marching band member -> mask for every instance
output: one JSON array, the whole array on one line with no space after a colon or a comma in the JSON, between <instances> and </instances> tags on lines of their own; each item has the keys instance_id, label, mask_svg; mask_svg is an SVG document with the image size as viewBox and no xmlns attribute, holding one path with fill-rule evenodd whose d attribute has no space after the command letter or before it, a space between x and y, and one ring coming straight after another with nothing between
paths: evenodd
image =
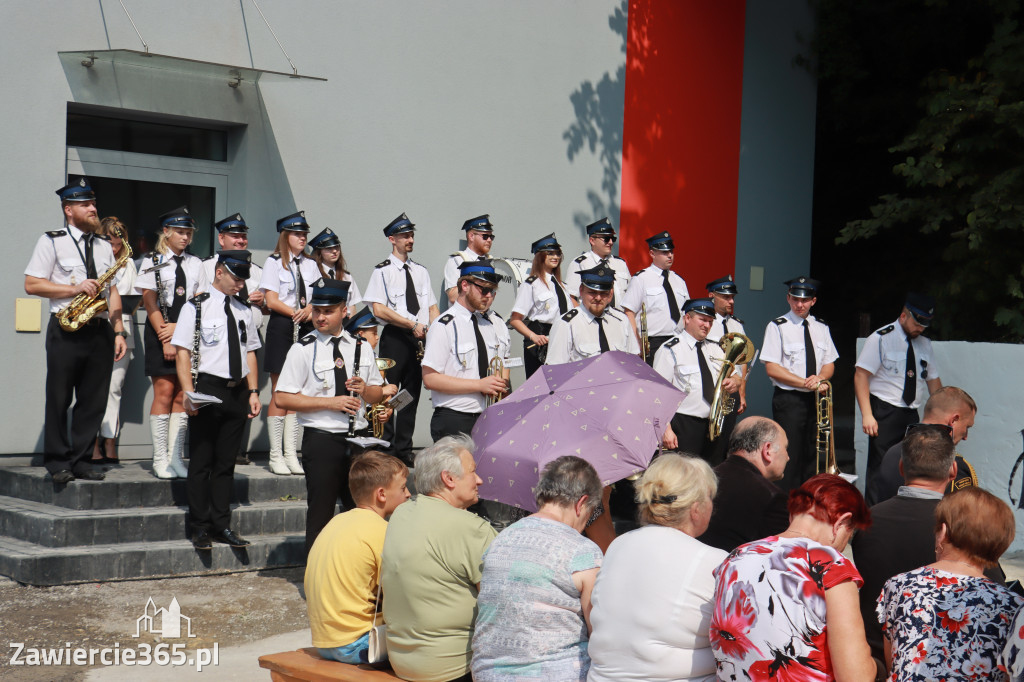
<instances>
[{"instance_id":1,"label":"marching band member","mask_svg":"<svg viewBox=\"0 0 1024 682\"><path fill-rule=\"evenodd\" d=\"M508 384L504 378L489 373L490 363L495 357L504 361L508 356L510 341L506 325L498 314L488 310L498 287L498 276L489 260L464 262L459 266L461 274L456 283L458 294L455 302L429 331L423 363L423 384L431 390L434 409L431 421L431 435L435 442L446 436L469 433L485 407L486 397L499 395L507 390Z\"/></svg>"},{"instance_id":2,"label":"marching band member","mask_svg":"<svg viewBox=\"0 0 1024 682\"><path fill-rule=\"evenodd\" d=\"M344 331L343 327L347 314L349 282L323 279L313 285L311 302L315 330L290 348L278 381L274 399L284 409L298 413L299 424L304 428L302 447L307 491L306 546L307 555L318 534L335 514L338 497L342 498L348 508L353 506L348 488L348 474L353 446L348 440L351 419L356 429L365 428L364 405L378 402L382 399L381 380L372 348L360 338Z\"/></svg>"},{"instance_id":3,"label":"marching band member","mask_svg":"<svg viewBox=\"0 0 1024 682\"><path fill-rule=\"evenodd\" d=\"M772 404L774 420L782 426L788 438L791 462L780 485L785 491L799 487L803 481L814 475L816 452L816 402L814 393L822 383L832 377L838 353L832 340L828 326L808 313L815 303L820 282L808 277L800 277L784 282L788 286L787 301L791 311L767 324L761 355L767 373L775 388Z\"/></svg>"},{"instance_id":4,"label":"marching band member","mask_svg":"<svg viewBox=\"0 0 1024 682\"><path fill-rule=\"evenodd\" d=\"M277 382L287 354L296 340L312 330L312 309L308 301L308 293L314 282L321 278L317 263L304 255L309 228L303 210L277 220L278 243L275 250L266 261L260 287L265 293L265 302L271 313L266 332L265 369L271 376L272 390L276 392ZM273 398L268 407L268 427L270 442L269 468L277 475L302 474L303 470L297 456L298 427L295 415L280 406Z\"/></svg>"},{"instance_id":5,"label":"marching band member","mask_svg":"<svg viewBox=\"0 0 1024 682\"><path fill-rule=\"evenodd\" d=\"M366 303L371 304L374 316L384 324L380 339L380 355L395 360L395 366L387 373L388 383L395 384L408 391L413 401L398 413L397 418L386 425L383 438L391 442L390 452L412 466L412 439L415 429L415 419L422 383L422 374L418 352L423 348L428 326L440 314L428 271L421 265L412 261L410 255L414 248L415 226L404 213L386 225L383 231L392 246L391 256L375 266L363 298Z\"/></svg>"},{"instance_id":6,"label":"marching band member","mask_svg":"<svg viewBox=\"0 0 1024 682\"><path fill-rule=\"evenodd\" d=\"M568 312L574 305L561 280L561 268L562 252L553 232L530 245L534 255L529 277L525 281L523 286L519 287L510 318L510 325L523 336L525 371L528 378L546 361L547 345L552 324L559 316Z\"/></svg>"},{"instance_id":7,"label":"marching band member","mask_svg":"<svg viewBox=\"0 0 1024 682\"><path fill-rule=\"evenodd\" d=\"M362 338L376 354L379 340L378 327L378 322L369 307L363 307L360 311L351 316L345 324L345 330L351 334ZM384 399L389 399L397 395L398 389L397 385L384 383L382 387ZM386 408L378 417L381 422L386 423L390 420L394 412L393 408ZM358 435L372 435L368 427Z\"/></svg>"},{"instance_id":8,"label":"marching band member","mask_svg":"<svg viewBox=\"0 0 1024 682\"><path fill-rule=\"evenodd\" d=\"M251 274L251 253L246 250L219 251L210 290L193 298L182 308L171 343L176 347L177 378L184 391L213 395L221 401L197 408L186 395L183 405L190 416L189 431L190 458L188 465L187 493L193 546L199 550L212 550L212 540L238 548L251 544L230 528L230 505L236 455L240 447L246 421L260 413L256 351L261 344L249 302L238 298ZM197 371L195 382L192 375L193 366Z\"/></svg>"},{"instance_id":9,"label":"marching band member","mask_svg":"<svg viewBox=\"0 0 1024 682\"><path fill-rule=\"evenodd\" d=\"M67 484L75 479L102 480L105 475L93 470L88 460L104 413L113 363L126 353L120 296L115 286L107 292L108 312L99 314L77 331L64 331L55 315L79 294L98 295L97 278L113 266L115 260L109 242L93 238L100 224L93 190L83 177L78 183L69 184L57 191L64 217L64 228L47 232L38 238L25 272L24 290L28 295L48 298L50 315L45 342L47 371L44 422L44 464L56 484ZM73 397L75 401L70 439L68 435L68 411Z\"/></svg>"},{"instance_id":10,"label":"marching band member","mask_svg":"<svg viewBox=\"0 0 1024 682\"><path fill-rule=\"evenodd\" d=\"M657 351L675 332L681 318L681 308L689 298L688 290L685 281L671 270L674 260L674 243L670 234L664 231L645 240L649 246L649 252L652 262L649 267L636 273L630 281L625 295L621 300L621 304L639 341L640 339L637 318L645 304L650 351L646 358L647 363L653 365L653 358Z\"/></svg>"},{"instance_id":11,"label":"marching band member","mask_svg":"<svg viewBox=\"0 0 1024 682\"><path fill-rule=\"evenodd\" d=\"M612 306L620 305L630 282L630 271L625 261L617 256L612 255L613 246L617 238L614 230L607 217L590 224L586 228L592 250L574 259L567 277L566 287L578 304L577 293L580 286L580 273L587 269L592 269L599 265L605 265L615 273L615 281L613 295L610 302Z\"/></svg>"},{"instance_id":12,"label":"marching band member","mask_svg":"<svg viewBox=\"0 0 1024 682\"><path fill-rule=\"evenodd\" d=\"M669 450L677 450L699 456L713 465L718 462L711 461L714 448L709 436L709 419L716 382L723 365L724 353L718 344L706 339L716 315L712 299L690 299L684 306L681 330L666 341L655 355L653 366L656 371L687 395L679 407L663 437L663 446ZM742 379L735 373L723 380L723 390L729 393L737 393Z\"/></svg>"},{"instance_id":13,"label":"marching band member","mask_svg":"<svg viewBox=\"0 0 1024 682\"><path fill-rule=\"evenodd\" d=\"M312 257L316 262L322 276L327 279L336 279L349 282L349 297L348 304L350 316L354 314L362 300L358 287L348 270L342 251L339 237L329 227L324 229L309 241L308 246L312 253Z\"/></svg>"},{"instance_id":14,"label":"marching band member","mask_svg":"<svg viewBox=\"0 0 1024 682\"><path fill-rule=\"evenodd\" d=\"M147 323L144 334L145 350L145 372L153 381L153 400L150 412L150 424L153 443L153 472L160 479L185 478L189 472L182 458L187 434L187 417L183 404L183 394L177 378L175 347L171 343L180 311L188 299L208 288L202 260L186 251L194 236L195 223L187 208L183 206L160 216L162 231L153 252L143 255L141 262L142 269L136 281L135 290L141 295L147 314Z\"/></svg>"},{"instance_id":15,"label":"marching band member","mask_svg":"<svg viewBox=\"0 0 1024 682\"><path fill-rule=\"evenodd\" d=\"M731 274L708 283L706 287L715 308L715 318L706 339L717 344L725 334L732 333L746 334L743 321L734 315L734 307L737 288ZM742 378L735 409L725 417L719 437L714 442L713 462L722 462L727 454L729 439L736 423L738 416L746 411L746 381L748 377L746 364L735 368Z\"/></svg>"},{"instance_id":16,"label":"marching band member","mask_svg":"<svg viewBox=\"0 0 1024 682\"><path fill-rule=\"evenodd\" d=\"M619 350L635 354L640 354L637 339L624 313L610 305L616 280L615 272L608 266L601 265L579 273L580 284L576 291L581 305L560 316L552 325L548 346L546 364L559 364L576 361L612 350Z\"/></svg>"},{"instance_id":17,"label":"marching band member","mask_svg":"<svg viewBox=\"0 0 1024 682\"><path fill-rule=\"evenodd\" d=\"M457 282L460 276L459 266L465 261L484 260L488 259L494 238L493 226L489 220L489 213L465 221L462 227L466 235L467 249L452 254L446 262L443 273L445 289L449 304L453 303L457 297Z\"/></svg>"}]
</instances>

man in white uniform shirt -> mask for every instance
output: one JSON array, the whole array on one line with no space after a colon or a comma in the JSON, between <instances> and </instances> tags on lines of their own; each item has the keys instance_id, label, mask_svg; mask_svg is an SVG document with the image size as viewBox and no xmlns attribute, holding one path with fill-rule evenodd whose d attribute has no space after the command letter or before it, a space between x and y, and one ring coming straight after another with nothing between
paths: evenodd
<instances>
[{"instance_id":1,"label":"man in white uniform shirt","mask_svg":"<svg viewBox=\"0 0 1024 682\"><path fill-rule=\"evenodd\" d=\"M380 336L379 355L395 360L395 366L387 371L387 383L397 385L408 392L412 398L411 403L398 412L396 418L385 425L383 438L391 442L390 452L412 467L412 439L415 429L415 418L422 386L420 356L423 351L428 325L438 317L439 309L432 288L429 274L425 267L412 261L410 255L414 248L415 226L404 213L384 227L384 233L393 247L391 255L375 267L362 300L372 307L373 315L384 325Z\"/></svg>"},{"instance_id":2,"label":"man in white uniform shirt","mask_svg":"<svg viewBox=\"0 0 1024 682\"><path fill-rule=\"evenodd\" d=\"M792 490L814 474L816 449L816 408L814 391L822 389L821 383L830 380L834 372L834 363L838 355L827 325L808 313L816 302L819 281L807 277L800 277L784 282L788 287L787 300L791 311L767 324L761 355L767 373L775 388L772 405L774 420L782 426L788 438L791 462L779 486L784 490Z\"/></svg>"},{"instance_id":3,"label":"man in white uniform shirt","mask_svg":"<svg viewBox=\"0 0 1024 682\"><path fill-rule=\"evenodd\" d=\"M624 313L610 306L616 279L614 272L607 266L601 265L580 273L580 284L574 293L581 302L580 306L569 311L555 320L550 331L546 364L551 365L573 362L612 350L618 350L639 355L639 346L635 335Z\"/></svg>"},{"instance_id":4,"label":"man in white uniform shirt","mask_svg":"<svg viewBox=\"0 0 1024 682\"><path fill-rule=\"evenodd\" d=\"M731 274L708 283L706 287L715 308L715 318L706 339L717 344L725 334L736 333L746 336L743 320L734 315L734 305L737 288ZM747 365L739 365L736 371L742 377L734 411L725 417L719 438L714 441L714 453L712 457L717 463L723 461L727 454L729 440L739 415L746 411L746 394Z\"/></svg>"},{"instance_id":5,"label":"man in white uniform shirt","mask_svg":"<svg viewBox=\"0 0 1024 682\"><path fill-rule=\"evenodd\" d=\"M348 314L348 281L322 279L313 286L311 300L314 330L289 349L275 392L275 399L282 408L298 413L298 424L304 428L302 446L307 491L306 550L307 555L317 536L335 514L339 496L347 509L354 507L347 487L353 444L348 441L349 434L366 427L364 404L373 404L382 398L381 380L373 350L359 337L344 331L343 326Z\"/></svg>"},{"instance_id":6,"label":"man in white uniform shirt","mask_svg":"<svg viewBox=\"0 0 1024 682\"><path fill-rule=\"evenodd\" d=\"M719 344L706 340L715 316L714 303L709 299L692 299L685 304L681 330L664 343L655 356L653 366L657 372L686 394L663 437L663 445L667 449L698 455L713 465L719 462L711 461L715 444L709 439L709 417L715 385L723 365L724 354ZM735 372L723 380L723 390L731 394L739 390L741 378Z\"/></svg>"},{"instance_id":7,"label":"man in white uniform shirt","mask_svg":"<svg viewBox=\"0 0 1024 682\"><path fill-rule=\"evenodd\" d=\"M219 252L210 291L195 296L182 307L171 343L176 349L177 377L185 393L184 406L190 416L188 432L190 452L188 467L187 492L193 546L199 550L212 550L212 540L238 548L250 545L230 528L230 507L235 461L247 419L260 413L256 351L261 345L249 304L236 298L250 276L251 254L246 250L227 250ZM195 391L214 396L221 401L197 408L186 394ZM193 382L193 364L198 370Z\"/></svg>"},{"instance_id":8,"label":"man in white uniform shirt","mask_svg":"<svg viewBox=\"0 0 1024 682\"><path fill-rule=\"evenodd\" d=\"M625 261L617 256L612 255L613 246L617 239L615 231L607 217L590 224L586 228L591 250L574 259L568 266L568 272L566 278L566 287L577 303L579 303L578 292L581 282L580 273L585 270L592 269L600 265L604 265L612 270L615 276L613 294L610 300L610 306L620 306L630 282L630 271Z\"/></svg>"},{"instance_id":9,"label":"man in white uniform shirt","mask_svg":"<svg viewBox=\"0 0 1024 682\"><path fill-rule=\"evenodd\" d=\"M922 335L932 321L934 314L934 298L925 295L909 293L898 320L872 333L867 339L857 360L854 379L855 393L861 410L863 432L869 436L867 470L867 480L871 480L881 464L887 451L903 438L908 426L919 421L919 409L931 393L942 387L938 366L934 360L930 340ZM874 504L880 501L869 497L868 504Z\"/></svg>"},{"instance_id":10,"label":"man in white uniform shirt","mask_svg":"<svg viewBox=\"0 0 1024 682\"><path fill-rule=\"evenodd\" d=\"M461 275L457 281L458 295L455 302L428 332L426 350L422 364L424 385L431 390L434 411L431 421L431 435L435 442L444 437L463 433L468 435L485 407L486 396L495 396L507 391L508 385L504 378L488 373L493 358L507 359L510 345L509 333L503 319L495 313L488 311L498 287L498 276L489 260L463 262L460 266Z\"/></svg>"},{"instance_id":11,"label":"man in white uniform shirt","mask_svg":"<svg viewBox=\"0 0 1024 682\"><path fill-rule=\"evenodd\" d=\"M681 311L689 296L685 281L671 270L674 262L674 243L669 232L662 232L646 239L652 261L649 267L634 274L621 304L639 341L641 329L637 319L645 305L649 348L645 361L653 366L653 359L658 349L675 333L681 319Z\"/></svg>"},{"instance_id":12,"label":"man in white uniform shirt","mask_svg":"<svg viewBox=\"0 0 1024 682\"><path fill-rule=\"evenodd\" d=\"M444 286L449 304L454 303L458 295L457 282L461 275L459 267L464 261L475 261L488 259L494 239L493 225L489 220L489 213L465 221L462 227L466 235L467 246L465 250L454 253L447 260L443 270Z\"/></svg>"}]
</instances>

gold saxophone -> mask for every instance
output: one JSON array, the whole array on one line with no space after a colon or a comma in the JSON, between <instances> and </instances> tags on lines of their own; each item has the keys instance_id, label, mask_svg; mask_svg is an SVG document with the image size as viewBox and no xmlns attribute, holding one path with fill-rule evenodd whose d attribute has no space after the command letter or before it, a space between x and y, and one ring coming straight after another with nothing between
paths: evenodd
<instances>
[{"instance_id":1,"label":"gold saxophone","mask_svg":"<svg viewBox=\"0 0 1024 682\"><path fill-rule=\"evenodd\" d=\"M646 303L643 303L641 307L640 316L640 336L641 356L645 363L651 354L650 344L648 332L648 325L646 309Z\"/></svg>"},{"instance_id":2,"label":"gold saxophone","mask_svg":"<svg viewBox=\"0 0 1024 682\"><path fill-rule=\"evenodd\" d=\"M367 419L372 426L374 437L379 439L383 437L384 423L378 418L390 407L388 399L383 399L369 407L366 413ZM386 382L385 371L395 366L395 361L389 358L385 358L377 357L376 362L377 366L382 378Z\"/></svg>"},{"instance_id":3,"label":"gold saxophone","mask_svg":"<svg viewBox=\"0 0 1024 682\"><path fill-rule=\"evenodd\" d=\"M733 369L738 365L745 365L753 359L755 349L749 338L739 333L730 333L724 335L718 343L726 355L715 385L709 418L709 436L711 440L717 439L721 433L725 417L735 409L735 399L724 390L723 386L724 380L731 376Z\"/></svg>"},{"instance_id":4,"label":"gold saxophone","mask_svg":"<svg viewBox=\"0 0 1024 682\"><path fill-rule=\"evenodd\" d=\"M829 381L822 381L815 390L816 420L817 424L816 447L816 473L822 473L822 467L824 461L824 473L839 475L841 472L837 464L833 434L833 397L832 386ZM824 391L820 390L822 386L826 387Z\"/></svg>"},{"instance_id":5,"label":"gold saxophone","mask_svg":"<svg viewBox=\"0 0 1024 682\"><path fill-rule=\"evenodd\" d=\"M106 310L108 305L107 300L102 295L116 273L125 265L132 255L132 251L130 246L120 230L115 228L115 233L122 241L122 247L121 254L112 266L96 280L97 288L96 294L92 296L84 292L77 295L63 308L57 314L57 319L63 330L71 332L77 331L86 324L96 315Z\"/></svg>"}]
</instances>

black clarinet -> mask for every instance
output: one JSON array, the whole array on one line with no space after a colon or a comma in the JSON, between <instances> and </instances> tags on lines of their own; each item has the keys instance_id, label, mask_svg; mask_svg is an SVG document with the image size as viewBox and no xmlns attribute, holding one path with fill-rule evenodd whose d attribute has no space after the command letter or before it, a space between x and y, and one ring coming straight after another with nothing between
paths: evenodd
<instances>
[{"instance_id":1,"label":"black clarinet","mask_svg":"<svg viewBox=\"0 0 1024 682\"><path fill-rule=\"evenodd\" d=\"M354 354L354 365L352 378L359 378L362 337L356 336L356 346ZM356 434L356 421L358 414L358 409L356 413L349 416L348 437L354 437ZM350 391L350 397L356 397L355 391Z\"/></svg>"},{"instance_id":2,"label":"black clarinet","mask_svg":"<svg viewBox=\"0 0 1024 682\"><path fill-rule=\"evenodd\" d=\"M164 292L160 270L157 267L159 254L154 250L152 257L152 261L154 268L155 283L158 297L158 305L165 324L170 322L167 318L167 311L166 304L164 300Z\"/></svg>"}]
</instances>

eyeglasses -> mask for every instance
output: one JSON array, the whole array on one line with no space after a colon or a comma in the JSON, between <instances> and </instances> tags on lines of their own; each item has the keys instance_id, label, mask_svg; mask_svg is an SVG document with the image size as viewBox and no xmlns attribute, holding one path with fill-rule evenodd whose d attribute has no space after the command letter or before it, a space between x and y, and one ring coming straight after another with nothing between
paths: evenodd
<instances>
[{"instance_id":1,"label":"eyeglasses","mask_svg":"<svg viewBox=\"0 0 1024 682\"><path fill-rule=\"evenodd\" d=\"M917 423L908 425L905 432L905 436L910 434L911 431L921 428L926 428L939 431L947 435L952 439L953 435L953 429L951 426L944 424Z\"/></svg>"},{"instance_id":2,"label":"eyeglasses","mask_svg":"<svg viewBox=\"0 0 1024 682\"><path fill-rule=\"evenodd\" d=\"M609 242L613 243L617 241L617 237L610 235L596 235L596 238L601 240L607 243Z\"/></svg>"},{"instance_id":3,"label":"eyeglasses","mask_svg":"<svg viewBox=\"0 0 1024 682\"><path fill-rule=\"evenodd\" d=\"M470 283L476 286L482 296L496 295L497 287L487 287L480 284L470 279Z\"/></svg>"}]
</instances>

